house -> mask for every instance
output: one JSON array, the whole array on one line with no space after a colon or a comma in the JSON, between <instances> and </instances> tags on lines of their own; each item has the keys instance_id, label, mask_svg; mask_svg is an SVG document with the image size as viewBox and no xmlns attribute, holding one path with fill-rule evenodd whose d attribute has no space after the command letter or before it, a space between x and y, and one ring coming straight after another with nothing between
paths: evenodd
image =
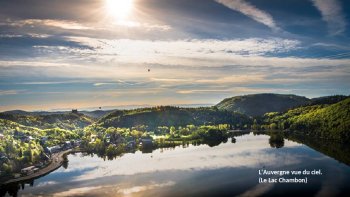
<instances>
[{"instance_id":1,"label":"house","mask_svg":"<svg viewBox=\"0 0 350 197\"><path fill-rule=\"evenodd\" d=\"M34 173L34 169L36 169L36 167L34 166L29 166L31 167L24 168L21 170L21 174L25 175L29 175L33 173Z\"/></svg>"},{"instance_id":2,"label":"house","mask_svg":"<svg viewBox=\"0 0 350 197\"><path fill-rule=\"evenodd\" d=\"M43 145L48 141L48 137L46 136L42 137L40 140L40 144Z\"/></svg>"},{"instance_id":3,"label":"house","mask_svg":"<svg viewBox=\"0 0 350 197\"><path fill-rule=\"evenodd\" d=\"M44 147L44 153L43 151L40 155L40 161L44 162L45 163L49 161L52 155L52 154L48 148L46 147Z\"/></svg>"},{"instance_id":4,"label":"house","mask_svg":"<svg viewBox=\"0 0 350 197\"><path fill-rule=\"evenodd\" d=\"M134 141L128 141L127 144L126 148L129 149L134 149L136 146L136 142Z\"/></svg>"},{"instance_id":5,"label":"house","mask_svg":"<svg viewBox=\"0 0 350 197\"><path fill-rule=\"evenodd\" d=\"M18 173L14 173L13 177L16 178L20 178L21 176L22 175Z\"/></svg>"},{"instance_id":6,"label":"house","mask_svg":"<svg viewBox=\"0 0 350 197\"><path fill-rule=\"evenodd\" d=\"M50 157L52 153L51 152L49 148L45 146L46 147L43 147L44 152L46 155L50 155Z\"/></svg>"},{"instance_id":7,"label":"house","mask_svg":"<svg viewBox=\"0 0 350 197\"><path fill-rule=\"evenodd\" d=\"M71 145L71 148L78 147L81 145L82 140L72 140L70 141Z\"/></svg>"},{"instance_id":8,"label":"house","mask_svg":"<svg viewBox=\"0 0 350 197\"><path fill-rule=\"evenodd\" d=\"M62 150L60 146L56 145L58 146L48 147L48 149L50 154L52 154L60 152Z\"/></svg>"},{"instance_id":9,"label":"house","mask_svg":"<svg viewBox=\"0 0 350 197\"><path fill-rule=\"evenodd\" d=\"M81 144L82 140L76 140L75 142L74 140L74 145L75 147L79 147Z\"/></svg>"},{"instance_id":10,"label":"house","mask_svg":"<svg viewBox=\"0 0 350 197\"><path fill-rule=\"evenodd\" d=\"M63 145L63 149L65 149L65 150L73 148L72 142L70 141L66 141ZM73 144L74 144L74 143L73 142Z\"/></svg>"},{"instance_id":11,"label":"house","mask_svg":"<svg viewBox=\"0 0 350 197\"><path fill-rule=\"evenodd\" d=\"M8 161L8 157L3 153L0 152L0 164L5 163Z\"/></svg>"},{"instance_id":12,"label":"house","mask_svg":"<svg viewBox=\"0 0 350 197\"><path fill-rule=\"evenodd\" d=\"M105 141L106 143L110 143L111 142L111 138L110 134L106 134L105 137Z\"/></svg>"},{"instance_id":13,"label":"house","mask_svg":"<svg viewBox=\"0 0 350 197\"><path fill-rule=\"evenodd\" d=\"M145 139L141 139L139 145L143 147L152 147L153 146L153 142L152 139L148 138L143 138Z\"/></svg>"},{"instance_id":14,"label":"house","mask_svg":"<svg viewBox=\"0 0 350 197\"><path fill-rule=\"evenodd\" d=\"M44 167L44 163L42 162L40 162L35 165L36 168L40 168Z\"/></svg>"},{"instance_id":15,"label":"house","mask_svg":"<svg viewBox=\"0 0 350 197\"><path fill-rule=\"evenodd\" d=\"M91 140L91 142L95 142L95 141L97 137L97 135L94 135L94 134L90 136Z\"/></svg>"},{"instance_id":16,"label":"house","mask_svg":"<svg viewBox=\"0 0 350 197\"><path fill-rule=\"evenodd\" d=\"M31 136L20 136L19 138L21 141L22 142L28 143L33 140L35 139Z\"/></svg>"}]
</instances>

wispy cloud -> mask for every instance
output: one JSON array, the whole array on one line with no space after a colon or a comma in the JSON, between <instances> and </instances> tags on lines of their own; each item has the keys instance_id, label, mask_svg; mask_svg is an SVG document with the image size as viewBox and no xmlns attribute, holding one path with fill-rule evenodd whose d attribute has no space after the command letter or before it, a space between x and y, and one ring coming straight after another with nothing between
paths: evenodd
<instances>
[{"instance_id":1,"label":"wispy cloud","mask_svg":"<svg viewBox=\"0 0 350 197\"><path fill-rule=\"evenodd\" d=\"M80 196L88 194L88 193L93 191L96 190L104 188L105 187L99 186L95 186L97 187L82 187L78 188L70 189L69 190L57 193L56 193L53 195L57 197L64 196L62 197L67 196Z\"/></svg>"},{"instance_id":2,"label":"wispy cloud","mask_svg":"<svg viewBox=\"0 0 350 197\"><path fill-rule=\"evenodd\" d=\"M129 195L134 193L143 192L148 190L152 190L156 188L167 187L169 187L175 185L175 182L171 181L169 181L165 183L156 183L148 185L139 186L135 186L130 188L120 189L118 192L118 193L126 195Z\"/></svg>"},{"instance_id":3,"label":"wispy cloud","mask_svg":"<svg viewBox=\"0 0 350 197\"><path fill-rule=\"evenodd\" d=\"M116 29L125 28L142 29L145 31L160 31L162 32L171 30L172 28L171 26L162 24L152 23L133 21L125 21L109 22L107 26L104 22L98 23L93 23L91 24L68 20L48 19L35 19L13 20L9 19L0 21L0 26L9 26L19 28L28 26L31 27L40 27L47 28L45 27L59 28L65 30L77 30L82 31L87 30L106 31L111 29L116 30Z\"/></svg>"},{"instance_id":4,"label":"wispy cloud","mask_svg":"<svg viewBox=\"0 0 350 197\"><path fill-rule=\"evenodd\" d=\"M330 34L332 35L336 35L340 34L344 32L346 28L346 22L345 17L343 13L341 3L336 0L312 0L312 1L316 8L320 11L322 15L322 19L327 22Z\"/></svg>"},{"instance_id":5,"label":"wispy cloud","mask_svg":"<svg viewBox=\"0 0 350 197\"><path fill-rule=\"evenodd\" d=\"M26 19L24 20L15 20L17 21L10 20L4 21L0 23L0 25L7 25L16 27L31 26L43 25L48 26L56 27L64 29L79 30L84 30L93 29L92 27L86 26L77 22L73 21L63 20L40 19Z\"/></svg>"},{"instance_id":6,"label":"wispy cloud","mask_svg":"<svg viewBox=\"0 0 350 197\"><path fill-rule=\"evenodd\" d=\"M220 3L233 10L240 12L245 15L260 23L261 23L276 31L280 29L277 25L272 16L268 13L264 11L259 9L253 5L243 0L216 0L216 2Z\"/></svg>"},{"instance_id":7,"label":"wispy cloud","mask_svg":"<svg viewBox=\"0 0 350 197\"><path fill-rule=\"evenodd\" d=\"M96 86L100 86L111 85L115 85L115 83L105 82L101 82L103 83L95 83L92 85Z\"/></svg>"},{"instance_id":8,"label":"wispy cloud","mask_svg":"<svg viewBox=\"0 0 350 197\"><path fill-rule=\"evenodd\" d=\"M241 197L245 197L256 196L260 196L266 193L271 190L274 186L274 184L259 184L250 189L238 196Z\"/></svg>"},{"instance_id":9,"label":"wispy cloud","mask_svg":"<svg viewBox=\"0 0 350 197\"><path fill-rule=\"evenodd\" d=\"M227 40L209 39L175 40L171 41L153 40L143 40L121 39L116 40L104 39L96 39L84 37L71 37L70 40L76 42L96 48L97 52L113 54L115 53L121 55L125 54L129 55L134 54L140 55L145 53L161 55L172 55L202 53L208 54L220 52L243 55L262 55L266 53L278 53L285 52L297 49L301 43L297 40L277 38L270 38L264 39L260 38L238 39Z\"/></svg>"},{"instance_id":10,"label":"wispy cloud","mask_svg":"<svg viewBox=\"0 0 350 197\"><path fill-rule=\"evenodd\" d=\"M36 81L32 82L22 82L16 83L14 84L25 85L50 85L65 84L78 83L75 81L56 81L58 82L50 81Z\"/></svg>"},{"instance_id":11,"label":"wispy cloud","mask_svg":"<svg viewBox=\"0 0 350 197\"><path fill-rule=\"evenodd\" d=\"M0 96L3 95L14 95L19 93L21 91L15 90L0 90Z\"/></svg>"}]
</instances>

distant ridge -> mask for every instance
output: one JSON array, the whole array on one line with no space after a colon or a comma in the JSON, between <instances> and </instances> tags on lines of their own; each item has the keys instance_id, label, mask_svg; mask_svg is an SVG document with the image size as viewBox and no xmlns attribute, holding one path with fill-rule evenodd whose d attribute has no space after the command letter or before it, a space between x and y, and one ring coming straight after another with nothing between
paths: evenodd
<instances>
[{"instance_id":1,"label":"distant ridge","mask_svg":"<svg viewBox=\"0 0 350 197\"><path fill-rule=\"evenodd\" d=\"M12 111L8 112L0 113L0 119L12 121L25 126L36 127L41 129L58 128L72 130L85 127L92 124L96 120L81 113L61 112L60 113L56 112L51 112L48 115L47 112L25 112L21 111L15 110L17 111Z\"/></svg>"},{"instance_id":2,"label":"distant ridge","mask_svg":"<svg viewBox=\"0 0 350 197\"><path fill-rule=\"evenodd\" d=\"M239 112L251 116L259 116L263 115L268 112L282 112L294 107L296 107L308 104L311 100L305 97L289 94L280 94L264 93L262 94L254 94L241 96L237 96L225 99L216 105L220 110L225 110L235 112Z\"/></svg>"}]
</instances>

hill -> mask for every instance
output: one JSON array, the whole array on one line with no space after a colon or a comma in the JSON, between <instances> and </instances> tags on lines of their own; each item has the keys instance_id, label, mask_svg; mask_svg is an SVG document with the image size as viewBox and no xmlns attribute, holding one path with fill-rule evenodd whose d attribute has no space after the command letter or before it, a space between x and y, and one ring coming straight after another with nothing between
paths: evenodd
<instances>
[{"instance_id":1,"label":"hill","mask_svg":"<svg viewBox=\"0 0 350 197\"><path fill-rule=\"evenodd\" d=\"M93 118L98 119L114 111L115 110L97 110L93 111L81 111L79 112L89 117Z\"/></svg>"},{"instance_id":2,"label":"hill","mask_svg":"<svg viewBox=\"0 0 350 197\"><path fill-rule=\"evenodd\" d=\"M184 126L193 124L194 125L229 124L233 125L240 128L247 124L251 122L250 118L242 114L238 113L234 113L227 111L223 111L219 110L215 107L188 108L184 108L165 106L166 107L161 106L161 107L146 108L131 110L123 110L115 111L111 113L100 119L97 123L98 124L106 128L109 127L125 127L129 128L137 126L147 126L148 129L154 129L160 126Z\"/></svg>"},{"instance_id":3,"label":"hill","mask_svg":"<svg viewBox=\"0 0 350 197\"><path fill-rule=\"evenodd\" d=\"M295 107L305 105L310 101L308 98L300 96L295 95L291 95L275 94L265 93L267 94L256 94L241 96L237 96L230 98L225 99L216 105L217 108L221 110L225 110L233 112L239 112L251 116L261 116L268 112L282 112Z\"/></svg>"},{"instance_id":4,"label":"hill","mask_svg":"<svg viewBox=\"0 0 350 197\"><path fill-rule=\"evenodd\" d=\"M57 127L62 129L75 130L73 129L83 128L95 122L95 120L83 114L79 113L72 113L68 112L64 113L51 113L47 115L38 115L34 113L30 112L24 113L17 114L19 113L9 113L3 112L5 113L0 113L0 119L9 120L20 124L26 126L34 127L42 129L56 128Z\"/></svg>"},{"instance_id":5,"label":"hill","mask_svg":"<svg viewBox=\"0 0 350 197\"><path fill-rule=\"evenodd\" d=\"M313 105L328 104L334 104L339 102L348 98L350 98L349 96L339 95L335 95L331 96L326 96L322 97L314 98L310 100L309 105Z\"/></svg>"},{"instance_id":6,"label":"hill","mask_svg":"<svg viewBox=\"0 0 350 197\"><path fill-rule=\"evenodd\" d=\"M337 103L330 105L326 104L307 106L296 108L288 111L288 112L280 114L276 113L269 113L265 115L265 122L269 124L274 124L281 129L295 131L300 131L307 135L320 137L321 138L330 139L349 142L350 138L350 97Z\"/></svg>"},{"instance_id":7,"label":"hill","mask_svg":"<svg viewBox=\"0 0 350 197\"><path fill-rule=\"evenodd\" d=\"M69 112L67 111L32 111L34 112L19 110L13 110L9 111L2 112L3 114L22 115L32 116L45 115L62 114L66 114ZM92 118L98 119L99 118L115 110L95 110L93 111L79 111L79 113L83 114Z\"/></svg>"}]
</instances>

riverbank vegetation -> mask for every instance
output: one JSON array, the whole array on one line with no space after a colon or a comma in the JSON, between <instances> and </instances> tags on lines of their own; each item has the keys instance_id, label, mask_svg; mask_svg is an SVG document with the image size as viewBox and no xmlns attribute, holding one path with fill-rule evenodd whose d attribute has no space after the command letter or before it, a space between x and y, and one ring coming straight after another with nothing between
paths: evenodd
<instances>
[{"instance_id":1,"label":"riverbank vegetation","mask_svg":"<svg viewBox=\"0 0 350 197\"><path fill-rule=\"evenodd\" d=\"M265 114L261 125L255 124L253 124L253 128L257 128L263 129L268 128L274 130L283 130L303 133L305 135L320 138L348 142L350 141L350 98L344 100L334 104L321 104L295 108L288 111L284 113L277 113L277 112Z\"/></svg>"},{"instance_id":2,"label":"riverbank vegetation","mask_svg":"<svg viewBox=\"0 0 350 197\"><path fill-rule=\"evenodd\" d=\"M154 131L149 131L144 127L120 128L110 127L106 129L103 127L93 125L85 129L85 134L82 138L81 148L90 153L94 153L102 157L107 156L111 158L126 152L133 152L137 150L145 151L160 148L175 147L173 146L189 143L205 143L209 145L214 144L211 142L221 142L227 140L229 136L229 131L230 125L226 124L222 124L218 125L201 125L203 126L188 125L184 127L174 127L160 126Z\"/></svg>"}]
</instances>

